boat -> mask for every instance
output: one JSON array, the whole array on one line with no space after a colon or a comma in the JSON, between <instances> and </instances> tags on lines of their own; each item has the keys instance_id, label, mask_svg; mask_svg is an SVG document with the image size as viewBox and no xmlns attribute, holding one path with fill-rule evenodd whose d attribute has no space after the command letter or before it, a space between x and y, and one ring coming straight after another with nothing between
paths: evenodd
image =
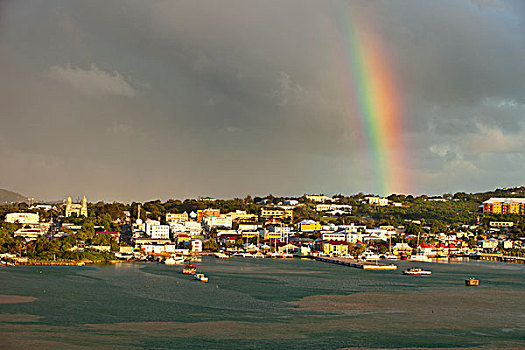
<instances>
[{"instance_id":1,"label":"boat","mask_svg":"<svg viewBox=\"0 0 525 350\"><path fill-rule=\"evenodd\" d=\"M229 259L229 256L228 255L221 252L216 253L214 254L216 258L221 259Z\"/></svg>"},{"instance_id":2,"label":"boat","mask_svg":"<svg viewBox=\"0 0 525 350\"><path fill-rule=\"evenodd\" d=\"M388 254L384 254L384 258L390 260L396 260L398 259L398 255L397 257L396 255L387 253Z\"/></svg>"},{"instance_id":3,"label":"boat","mask_svg":"<svg viewBox=\"0 0 525 350\"><path fill-rule=\"evenodd\" d=\"M197 270L196 271L196 266L192 264L189 264L185 265L182 271L182 274L194 275L195 274Z\"/></svg>"},{"instance_id":4,"label":"boat","mask_svg":"<svg viewBox=\"0 0 525 350\"><path fill-rule=\"evenodd\" d=\"M429 261L429 259L425 254L419 253L417 254L411 255L409 259L411 260L418 261Z\"/></svg>"},{"instance_id":5,"label":"boat","mask_svg":"<svg viewBox=\"0 0 525 350\"><path fill-rule=\"evenodd\" d=\"M465 285L468 286L478 286L479 284L479 280L476 279L472 277L465 280Z\"/></svg>"},{"instance_id":6,"label":"boat","mask_svg":"<svg viewBox=\"0 0 525 350\"><path fill-rule=\"evenodd\" d=\"M365 251L360 257L360 259L365 260L380 260L380 255L375 253L371 251Z\"/></svg>"},{"instance_id":7,"label":"boat","mask_svg":"<svg viewBox=\"0 0 525 350\"><path fill-rule=\"evenodd\" d=\"M182 264L185 262L185 258L183 257L171 257L164 260L164 264L169 265L177 265Z\"/></svg>"},{"instance_id":8,"label":"boat","mask_svg":"<svg viewBox=\"0 0 525 350\"><path fill-rule=\"evenodd\" d=\"M265 258L265 257L262 253L258 252L252 256L254 257L252 258Z\"/></svg>"},{"instance_id":9,"label":"boat","mask_svg":"<svg viewBox=\"0 0 525 350\"><path fill-rule=\"evenodd\" d=\"M404 275L408 275L425 276L430 276L432 272L428 270L424 270L420 268L409 268L411 269L404 270L403 273Z\"/></svg>"},{"instance_id":10,"label":"boat","mask_svg":"<svg viewBox=\"0 0 525 350\"><path fill-rule=\"evenodd\" d=\"M206 275L202 274L195 274L194 277L195 279L200 281L203 282L208 282L208 277Z\"/></svg>"}]
</instances>

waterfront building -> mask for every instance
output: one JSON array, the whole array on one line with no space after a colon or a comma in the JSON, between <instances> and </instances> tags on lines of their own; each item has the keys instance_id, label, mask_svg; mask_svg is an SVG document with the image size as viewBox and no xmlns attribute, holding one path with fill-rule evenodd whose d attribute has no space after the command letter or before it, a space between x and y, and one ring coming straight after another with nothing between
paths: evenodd
<instances>
[{"instance_id":1,"label":"waterfront building","mask_svg":"<svg viewBox=\"0 0 525 350\"><path fill-rule=\"evenodd\" d=\"M413 249L406 243L396 243L392 248L392 253L395 255L411 255Z\"/></svg>"},{"instance_id":2,"label":"waterfront building","mask_svg":"<svg viewBox=\"0 0 525 350\"><path fill-rule=\"evenodd\" d=\"M322 244L322 250L324 254L333 255L337 255L337 256L345 254L348 254L348 245L346 242L338 241L323 241Z\"/></svg>"},{"instance_id":3,"label":"waterfront building","mask_svg":"<svg viewBox=\"0 0 525 350\"><path fill-rule=\"evenodd\" d=\"M198 253L202 252L202 241L200 240L191 240L191 252L196 253Z\"/></svg>"},{"instance_id":4,"label":"waterfront building","mask_svg":"<svg viewBox=\"0 0 525 350\"><path fill-rule=\"evenodd\" d=\"M6 214L5 221L10 223L29 224L38 224L39 222L39 214L37 213L23 213L17 212L15 213L10 213Z\"/></svg>"},{"instance_id":5,"label":"waterfront building","mask_svg":"<svg viewBox=\"0 0 525 350\"><path fill-rule=\"evenodd\" d=\"M504 214L518 214L525 215L525 198L491 198L483 203L483 213Z\"/></svg>"},{"instance_id":6,"label":"waterfront building","mask_svg":"<svg viewBox=\"0 0 525 350\"><path fill-rule=\"evenodd\" d=\"M300 247L295 245L291 243L288 243L288 244L281 246L278 247L278 252L281 254L285 253L294 254L299 254L300 250Z\"/></svg>"}]
</instances>

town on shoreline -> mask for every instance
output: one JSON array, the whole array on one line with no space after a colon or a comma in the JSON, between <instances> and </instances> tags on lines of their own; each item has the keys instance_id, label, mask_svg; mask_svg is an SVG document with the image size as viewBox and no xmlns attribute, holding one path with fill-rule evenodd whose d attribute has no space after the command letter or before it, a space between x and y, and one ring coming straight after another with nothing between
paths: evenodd
<instances>
[{"instance_id":1,"label":"town on shoreline","mask_svg":"<svg viewBox=\"0 0 525 350\"><path fill-rule=\"evenodd\" d=\"M4 264L43 265L77 265L121 261L144 261L153 260L171 263L187 262L190 257L211 254L221 258L237 255L256 258L329 257L345 258L363 261L406 259L425 261L435 258L469 257L520 263L525 263L525 186L474 194L460 193L431 197L427 196L391 195L387 197L359 194L348 196L305 195L293 198L272 196L239 198L227 200L209 198L162 201L158 200L142 203L89 203L86 197L75 204L70 196L61 203L52 204L19 202L0 205L0 261Z\"/></svg>"}]
</instances>

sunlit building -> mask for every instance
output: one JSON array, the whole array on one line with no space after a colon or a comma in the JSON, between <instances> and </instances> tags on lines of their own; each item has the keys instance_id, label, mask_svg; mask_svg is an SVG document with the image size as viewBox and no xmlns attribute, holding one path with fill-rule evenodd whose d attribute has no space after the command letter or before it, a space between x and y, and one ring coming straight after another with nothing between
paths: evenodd
<instances>
[{"instance_id":1,"label":"sunlit building","mask_svg":"<svg viewBox=\"0 0 525 350\"><path fill-rule=\"evenodd\" d=\"M483 213L502 214L518 214L525 215L525 198L491 198L483 203Z\"/></svg>"}]
</instances>

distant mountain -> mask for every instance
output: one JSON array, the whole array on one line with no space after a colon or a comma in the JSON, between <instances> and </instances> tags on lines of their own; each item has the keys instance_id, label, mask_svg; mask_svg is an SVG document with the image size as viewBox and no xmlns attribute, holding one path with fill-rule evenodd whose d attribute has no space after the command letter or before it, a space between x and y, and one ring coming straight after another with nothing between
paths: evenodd
<instances>
[{"instance_id":1,"label":"distant mountain","mask_svg":"<svg viewBox=\"0 0 525 350\"><path fill-rule=\"evenodd\" d=\"M15 202L27 202L27 197L15 192L3 189L0 189L0 204L10 203Z\"/></svg>"}]
</instances>

